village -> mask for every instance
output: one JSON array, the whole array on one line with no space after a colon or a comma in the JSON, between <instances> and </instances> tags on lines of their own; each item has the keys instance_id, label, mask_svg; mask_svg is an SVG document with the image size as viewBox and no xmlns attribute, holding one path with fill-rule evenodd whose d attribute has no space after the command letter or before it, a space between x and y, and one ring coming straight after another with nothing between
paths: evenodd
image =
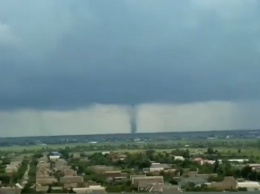
<instances>
[{"instance_id":1,"label":"village","mask_svg":"<svg viewBox=\"0 0 260 194\"><path fill-rule=\"evenodd\" d=\"M99 193L136 192L159 193L178 193L194 191L201 192L208 192L213 191L217 192L228 191L260 191L260 163L257 163L248 158L214 159L208 159L211 157L216 158L217 155L215 151L210 148L206 152L199 156L191 156L188 149L184 150L174 150L170 152L147 150L143 152L123 152L109 151L97 152L90 154L75 152L71 152L65 149L60 151L30 153L30 155L14 154L10 154L2 158L1 165L1 174L0 179L1 181L0 194L41 193Z\"/></svg>"}]
</instances>

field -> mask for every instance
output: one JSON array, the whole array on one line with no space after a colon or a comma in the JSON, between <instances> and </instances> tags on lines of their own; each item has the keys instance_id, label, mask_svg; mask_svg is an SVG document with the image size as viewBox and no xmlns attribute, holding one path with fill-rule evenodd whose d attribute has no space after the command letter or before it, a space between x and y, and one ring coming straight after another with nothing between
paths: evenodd
<instances>
[{"instance_id":1,"label":"field","mask_svg":"<svg viewBox=\"0 0 260 194\"><path fill-rule=\"evenodd\" d=\"M47 151L52 150L58 150L64 148L69 148L74 151L77 152L76 148L81 147L80 151L81 150L88 154L99 151L110 151L110 146L114 146L114 151L121 152L141 152L147 150L147 145L160 146L162 147L158 148L153 148L154 150L166 152L171 152L174 148L163 148L163 144L164 145L178 146L178 149L188 149L191 154L202 154L206 152L208 147L212 147L220 152L222 156L234 156L243 158L248 157L260 157L260 149L256 146L256 140L248 139L234 139L230 140L222 139L215 139L207 140L183 140L161 141L153 142L155 141L143 142L115 142L93 143L81 143L50 145L41 145L25 146L5 147L1 147L0 151L15 152L30 152L43 150ZM130 149L126 148L122 149L122 146L130 145L129 144L136 146L134 149ZM198 143L204 145L204 147L198 147ZM83 149L91 146L91 150L89 149ZM240 145L240 147L237 146Z\"/></svg>"}]
</instances>

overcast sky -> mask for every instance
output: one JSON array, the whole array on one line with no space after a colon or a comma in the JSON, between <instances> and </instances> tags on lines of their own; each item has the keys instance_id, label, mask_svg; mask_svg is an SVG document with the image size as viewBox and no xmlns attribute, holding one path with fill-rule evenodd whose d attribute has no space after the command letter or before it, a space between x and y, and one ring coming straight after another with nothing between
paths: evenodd
<instances>
[{"instance_id":1,"label":"overcast sky","mask_svg":"<svg viewBox=\"0 0 260 194\"><path fill-rule=\"evenodd\" d=\"M101 0L97 1L79 0L36 0L0 0L0 130L2 136L115 133L126 133L130 132L128 110L129 106L136 105L138 114L138 132L175 131L214 130L252 128L260 128L260 102L260 0L254 0L120 0Z\"/></svg>"}]
</instances>

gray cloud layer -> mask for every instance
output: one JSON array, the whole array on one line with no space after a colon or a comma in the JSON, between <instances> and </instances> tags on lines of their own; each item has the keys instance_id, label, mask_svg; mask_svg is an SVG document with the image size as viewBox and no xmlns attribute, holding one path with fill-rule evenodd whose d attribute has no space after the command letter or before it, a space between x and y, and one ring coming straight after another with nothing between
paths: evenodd
<instances>
[{"instance_id":1,"label":"gray cloud layer","mask_svg":"<svg viewBox=\"0 0 260 194\"><path fill-rule=\"evenodd\" d=\"M245 100L258 99L260 92L258 85L260 79L258 75L259 66L260 38L260 9L258 0L225 0L198 0L180 1L176 0L154 1L119 0L107 1L47 1L24 1L1 1L0 16L0 62L1 66L0 77L0 105L1 109L20 108L72 108L84 106L94 103L130 104L152 102L187 102L217 100Z\"/></svg>"},{"instance_id":2,"label":"gray cloud layer","mask_svg":"<svg viewBox=\"0 0 260 194\"><path fill-rule=\"evenodd\" d=\"M145 131L232 129L237 128L257 128L260 124L257 117L259 104L260 90L258 86L260 82L260 6L259 0L162 0L102 0L96 1L80 0L76 1L64 0L39 0L35 1L23 0L0 0L0 129L8 136L30 134L45 134L45 130L58 134L69 134L72 127L76 133L105 133L107 128L109 132L129 132L129 122L125 105L138 104L138 130ZM92 107L96 102L100 105ZM18 134L17 128L22 128Z\"/></svg>"}]
</instances>

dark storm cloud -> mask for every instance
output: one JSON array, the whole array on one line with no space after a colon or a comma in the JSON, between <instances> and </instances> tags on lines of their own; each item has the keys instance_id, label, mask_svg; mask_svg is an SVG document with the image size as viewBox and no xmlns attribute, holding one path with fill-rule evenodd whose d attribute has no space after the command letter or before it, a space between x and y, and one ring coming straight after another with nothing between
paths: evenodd
<instances>
[{"instance_id":1,"label":"dark storm cloud","mask_svg":"<svg viewBox=\"0 0 260 194\"><path fill-rule=\"evenodd\" d=\"M1 2L0 15L0 109L30 108L71 108L84 106L94 103L131 104L153 102L187 102L217 100L245 100L258 99L260 95L260 90L258 86L260 79L258 75L260 54L260 21L259 2L251 0L247 1L235 1L213 0L211 4L205 0L191 1L136 1L132 0L96 1L46 1L24 1L13 6L5 1ZM13 34L7 38L15 42L1 44L8 32Z\"/></svg>"}]
</instances>

